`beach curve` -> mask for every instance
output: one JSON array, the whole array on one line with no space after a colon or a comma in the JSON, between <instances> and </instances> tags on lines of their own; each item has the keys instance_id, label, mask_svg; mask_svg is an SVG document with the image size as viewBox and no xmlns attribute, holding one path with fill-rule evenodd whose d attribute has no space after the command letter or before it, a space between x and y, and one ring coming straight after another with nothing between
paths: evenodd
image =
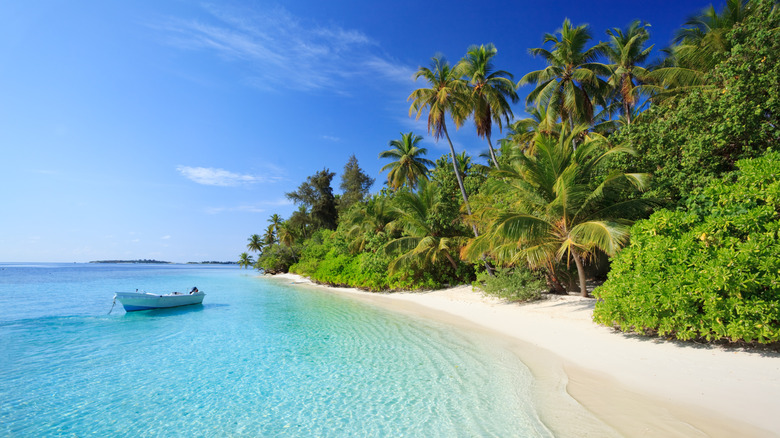
<instances>
[{"instance_id":1,"label":"beach curve","mask_svg":"<svg viewBox=\"0 0 780 438\"><path fill-rule=\"evenodd\" d=\"M550 299L528 304L509 303L473 291L470 285L426 292L371 293L355 289L318 285L296 274L278 274L266 277L349 296L392 310L441 321L471 330L480 330L500 336L531 370L538 381L535 391L540 399L540 418L559 436L601 436L611 429L618 436L711 437L757 437L780 436L780 416L776 415L776 403L780 388L780 355L774 353L668 341L620 333L592 322L594 300L570 296L555 296ZM596 416L592 419L574 403L568 403L556 393L559 388ZM597 432L601 420L607 427Z\"/></svg>"}]
</instances>

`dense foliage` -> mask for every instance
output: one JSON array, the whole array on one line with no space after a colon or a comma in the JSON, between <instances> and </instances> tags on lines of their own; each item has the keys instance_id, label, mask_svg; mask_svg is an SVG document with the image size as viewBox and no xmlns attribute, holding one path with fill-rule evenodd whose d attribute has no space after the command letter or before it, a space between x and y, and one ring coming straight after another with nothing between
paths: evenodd
<instances>
[{"instance_id":1,"label":"dense foliage","mask_svg":"<svg viewBox=\"0 0 780 438\"><path fill-rule=\"evenodd\" d=\"M660 61L648 65L654 46L647 46L652 26L640 21L606 31L607 41L598 41L590 27L564 20L561 28L544 36L541 47L528 50L548 65L524 75L515 86L511 74L494 66L497 50L492 44L473 45L454 66L439 54L414 75L424 85L410 94L410 116L427 115L427 128L434 140L447 139L449 153L435 160L426 160L421 136L409 132L390 142L388 151L376 146L388 172L385 188L369 196L372 181L352 155L344 169L340 195L334 195L331 184L335 174L323 168L286 196L299 206L287 220L272 215L263 233L250 236L246 252L239 263L272 273L290 270L320 282L373 290L426 289L471 282L510 300L533 299L541 288L535 277L546 279L545 288L558 294L576 290L587 297L586 281L609 270L608 256L615 258L607 283L599 289L596 319L605 324L682 339L703 338L769 342L778 340L777 277L778 198L776 193L779 155L769 152L780 144L780 10L774 0L729 0L720 11L711 6L684 23ZM457 153L447 128L459 128L472 119L478 136L488 141L483 165L464 152ZM528 118L515 120L510 103L517 100L516 87L531 85L526 101ZM508 135L493 145L494 127L509 127Z\"/></svg>"},{"instance_id":2,"label":"dense foliage","mask_svg":"<svg viewBox=\"0 0 780 438\"><path fill-rule=\"evenodd\" d=\"M660 211L632 226L632 243L613 262L608 281L593 293L599 300L593 318L603 324L619 326L623 330L656 333L660 336L672 336L683 340L697 338L757 341L762 343L780 341L780 242L780 153L771 153L759 159L738 161L739 173L734 181L715 181L689 199L686 211Z\"/></svg>"},{"instance_id":3,"label":"dense foliage","mask_svg":"<svg viewBox=\"0 0 780 438\"><path fill-rule=\"evenodd\" d=\"M729 56L722 55L723 62L706 75L708 85L671 98L641 114L635 123L626 127L614 136L612 142L630 145L638 151L638 158L624 161L624 170L652 171L654 175L654 187L647 195L668 200L674 204L683 201L686 194L733 169L737 159L758 157L767 149L775 146L780 138L780 48L780 14L773 10L772 2L754 2L755 11L726 36L732 48Z\"/></svg>"}]
</instances>

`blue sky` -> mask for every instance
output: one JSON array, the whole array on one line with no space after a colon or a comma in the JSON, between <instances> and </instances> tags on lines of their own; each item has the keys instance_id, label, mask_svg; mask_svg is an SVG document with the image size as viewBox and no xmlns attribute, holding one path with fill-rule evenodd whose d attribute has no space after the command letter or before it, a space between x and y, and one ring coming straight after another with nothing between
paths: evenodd
<instances>
[{"instance_id":1,"label":"blue sky","mask_svg":"<svg viewBox=\"0 0 780 438\"><path fill-rule=\"evenodd\" d=\"M335 1L294 0L281 2L140 0L130 2L37 0L0 2L0 151L0 199L0 261L81 262L104 259L153 259L173 261L236 260L250 234L263 232L272 213L287 217L296 208L283 196L315 172L326 167L337 173L333 186L337 194L341 171L352 153L363 169L377 180L372 190L377 191L386 177L377 155L403 131L421 134L432 160L449 151L446 145L433 143L422 120L409 119L407 96L419 86L411 75L439 52L455 63L471 44L494 43L498 49L495 65L518 78L544 64L526 53L529 47L540 47L544 33L557 31L566 16L576 24L589 23L595 40L606 40L605 30L639 19L649 22L656 50L666 46L685 19L711 3L704 1L547 1ZM452 136L457 150L477 155L487 148L469 123ZM519 102L513 110L522 117L524 105Z\"/></svg>"}]
</instances>

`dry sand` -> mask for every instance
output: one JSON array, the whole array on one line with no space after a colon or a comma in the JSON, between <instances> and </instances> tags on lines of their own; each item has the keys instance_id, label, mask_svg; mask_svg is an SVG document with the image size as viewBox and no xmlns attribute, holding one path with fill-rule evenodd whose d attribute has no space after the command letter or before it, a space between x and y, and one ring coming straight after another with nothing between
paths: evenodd
<instances>
[{"instance_id":1,"label":"dry sand","mask_svg":"<svg viewBox=\"0 0 780 438\"><path fill-rule=\"evenodd\" d=\"M593 299L565 296L529 304L508 303L473 291L470 285L430 292L378 294L349 289L319 286L302 277L292 274L272 276L283 281L347 295L392 310L449 323L467 330L497 335L531 370L536 378L541 418L557 436L728 437L759 437L780 436L780 357L777 353L726 349L720 347L666 341L620 333L592 322Z\"/></svg>"}]
</instances>

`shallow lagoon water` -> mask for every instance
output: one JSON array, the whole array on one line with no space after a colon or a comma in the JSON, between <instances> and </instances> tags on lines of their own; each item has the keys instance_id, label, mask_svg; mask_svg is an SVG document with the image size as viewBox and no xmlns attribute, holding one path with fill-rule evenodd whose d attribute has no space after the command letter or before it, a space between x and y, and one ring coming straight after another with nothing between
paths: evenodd
<instances>
[{"instance_id":1,"label":"shallow lagoon water","mask_svg":"<svg viewBox=\"0 0 780 438\"><path fill-rule=\"evenodd\" d=\"M343 297L256 277L256 273L229 266L182 265L0 264L0 436L33 436L107 434L158 436L525 436L552 436L537 415L530 396L531 373L514 355L485 338L457 331L446 325L389 312ZM203 305L125 314L118 302L109 315L113 291L145 290L149 292L185 291L195 285L207 294Z\"/></svg>"}]
</instances>

